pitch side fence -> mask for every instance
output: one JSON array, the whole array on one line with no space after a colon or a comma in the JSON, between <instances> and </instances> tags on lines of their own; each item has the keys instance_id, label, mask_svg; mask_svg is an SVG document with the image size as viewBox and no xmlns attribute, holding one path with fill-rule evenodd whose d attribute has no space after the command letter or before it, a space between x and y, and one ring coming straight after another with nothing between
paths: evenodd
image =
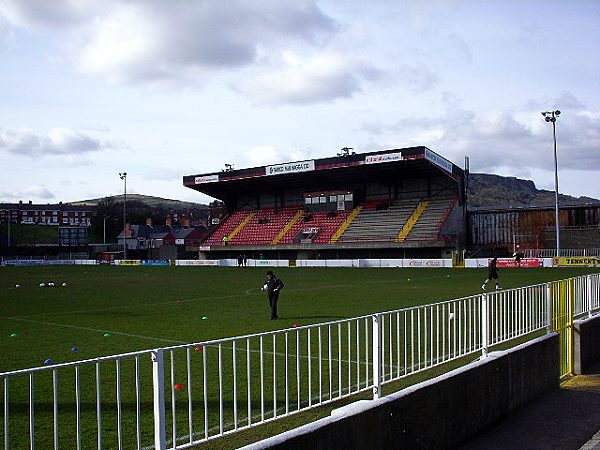
<instances>
[{"instance_id":1,"label":"pitch side fence","mask_svg":"<svg viewBox=\"0 0 600 450\"><path fill-rule=\"evenodd\" d=\"M568 335L573 318L600 313L600 273L571 279L514 289L490 292L439 303L283 330L124 354L10 372L0 374L3 388L3 422L0 430L5 449L65 448L88 449L149 449L186 448L209 440L281 418L363 392L370 392L380 397L382 385L466 357L486 356L491 347L552 330ZM570 370L567 362L562 371Z\"/></svg>"}]
</instances>

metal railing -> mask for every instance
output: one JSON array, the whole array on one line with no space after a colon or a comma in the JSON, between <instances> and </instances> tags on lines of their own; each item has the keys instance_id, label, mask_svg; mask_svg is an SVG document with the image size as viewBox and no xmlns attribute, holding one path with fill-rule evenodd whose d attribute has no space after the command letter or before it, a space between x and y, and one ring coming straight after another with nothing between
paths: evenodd
<instances>
[{"instance_id":1,"label":"metal railing","mask_svg":"<svg viewBox=\"0 0 600 450\"><path fill-rule=\"evenodd\" d=\"M585 248L577 249L561 248L560 253L562 257L577 257L600 256L600 248ZM556 256L556 249L550 249L527 249L523 250L525 257L552 258Z\"/></svg>"},{"instance_id":2,"label":"metal railing","mask_svg":"<svg viewBox=\"0 0 600 450\"><path fill-rule=\"evenodd\" d=\"M439 303L384 312L361 317L244 336L169 347L3 373L3 423L0 431L5 449L65 448L88 449L92 448L147 449L185 448L364 392L372 391L375 397L381 396L381 385L469 356L487 355L491 347L551 329L553 302L563 294L549 283L515 289L495 291ZM575 317L584 317L600 312L600 273L571 279Z\"/></svg>"}]
</instances>

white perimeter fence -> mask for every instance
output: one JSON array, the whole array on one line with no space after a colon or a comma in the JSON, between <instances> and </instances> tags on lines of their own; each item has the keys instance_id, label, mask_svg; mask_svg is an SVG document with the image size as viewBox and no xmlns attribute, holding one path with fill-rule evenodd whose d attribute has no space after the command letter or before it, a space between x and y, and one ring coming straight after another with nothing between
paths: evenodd
<instances>
[{"instance_id":1,"label":"white perimeter fence","mask_svg":"<svg viewBox=\"0 0 600 450\"><path fill-rule=\"evenodd\" d=\"M27 448L121 449L184 448L363 392L372 391L375 397L381 396L381 385L468 356L486 356L490 347L550 329L552 305L562 290L553 288L553 282L514 289L491 292L434 304L408 308L349 319L271 332L176 346L4 373L0 374L3 385L3 420L1 432L5 450ZM600 273L572 279L575 317L591 316L600 312Z\"/></svg>"}]
</instances>

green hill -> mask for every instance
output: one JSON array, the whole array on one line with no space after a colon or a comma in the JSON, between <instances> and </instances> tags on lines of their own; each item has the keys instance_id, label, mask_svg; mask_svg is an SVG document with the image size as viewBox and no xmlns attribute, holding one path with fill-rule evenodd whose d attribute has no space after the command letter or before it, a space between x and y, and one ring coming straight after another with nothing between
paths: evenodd
<instances>
[{"instance_id":1,"label":"green hill","mask_svg":"<svg viewBox=\"0 0 600 450\"><path fill-rule=\"evenodd\" d=\"M505 177L491 174L471 173L469 177L468 192L468 205L470 209L477 208L541 207L555 206L555 191L538 190L533 181L521 179L514 177ZM559 193L559 204L563 206L570 206L600 203L599 200L588 197L575 197Z\"/></svg>"},{"instance_id":2,"label":"green hill","mask_svg":"<svg viewBox=\"0 0 600 450\"><path fill-rule=\"evenodd\" d=\"M151 208L157 208L177 211L189 209L208 209L208 206L203 204L183 201L139 194L135 194L127 194L127 204L142 204ZM122 203L123 199L123 195L118 195L101 198L85 200L67 203L71 205L99 205L105 202L118 203Z\"/></svg>"}]
</instances>

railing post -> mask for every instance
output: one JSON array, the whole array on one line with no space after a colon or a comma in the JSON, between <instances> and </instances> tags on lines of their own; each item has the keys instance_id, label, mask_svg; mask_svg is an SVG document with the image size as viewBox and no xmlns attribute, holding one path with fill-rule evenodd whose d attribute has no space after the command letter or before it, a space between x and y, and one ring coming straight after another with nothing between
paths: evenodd
<instances>
[{"instance_id":1,"label":"railing post","mask_svg":"<svg viewBox=\"0 0 600 450\"><path fill-rule=\"evenodd\" d=\"M153 378L153 397L155 449L158 450L166 450L167 446L166 447L165 408L165 395L164 372L164 357L162 349L157 349L152 352Z\"/></svg>"},{"instance_id":2,"label":"railing post","mask_svg":"<svg viewBox=\"0 0 600 450\"><path fill-rule=\"evenodd\" d=\"M588 274L587 279L587 289L588 309L588 317L590 318L592 317L593 303L593 297L592 292L593 294L592 285L592 276Z\"/></svg>"},{"instance_id":3,"label":"railing post","mask_svg":"<svg viewBox=\"0 0 600 450\"><path fill-rule=\"evenodd\" d=\"M484 358L488 356L489 338L489 309L488 294L486 293L481 294L482 299L481 306L481 329L482 351L482 357Z\"/></svg>"},{"instance_id":4,"label":"railing post","mask_svg":"<svg viewBox=\"0 0 600 450\"><path fill-rule=\"evenodd\" d=\"M373 399L377 399L381 398L381 388L382 368L381 364L382 358L382 349L381 336L382 332L381 328L382 314L376 314L372 315L372 329L373 359L372 357L373 365Z\"/></svg>"},{"instance_id":5,"label":"railing post","mask_svg":"<svg viewBox=\"0 0 600 450\"><path fill-rule=\"evenodd\" d=\"M552 296L551 283L546 283L546 316L547 314L546 321L546 325L547 331L548 333L552 332Z\"/></svg>"}]
</instances>

